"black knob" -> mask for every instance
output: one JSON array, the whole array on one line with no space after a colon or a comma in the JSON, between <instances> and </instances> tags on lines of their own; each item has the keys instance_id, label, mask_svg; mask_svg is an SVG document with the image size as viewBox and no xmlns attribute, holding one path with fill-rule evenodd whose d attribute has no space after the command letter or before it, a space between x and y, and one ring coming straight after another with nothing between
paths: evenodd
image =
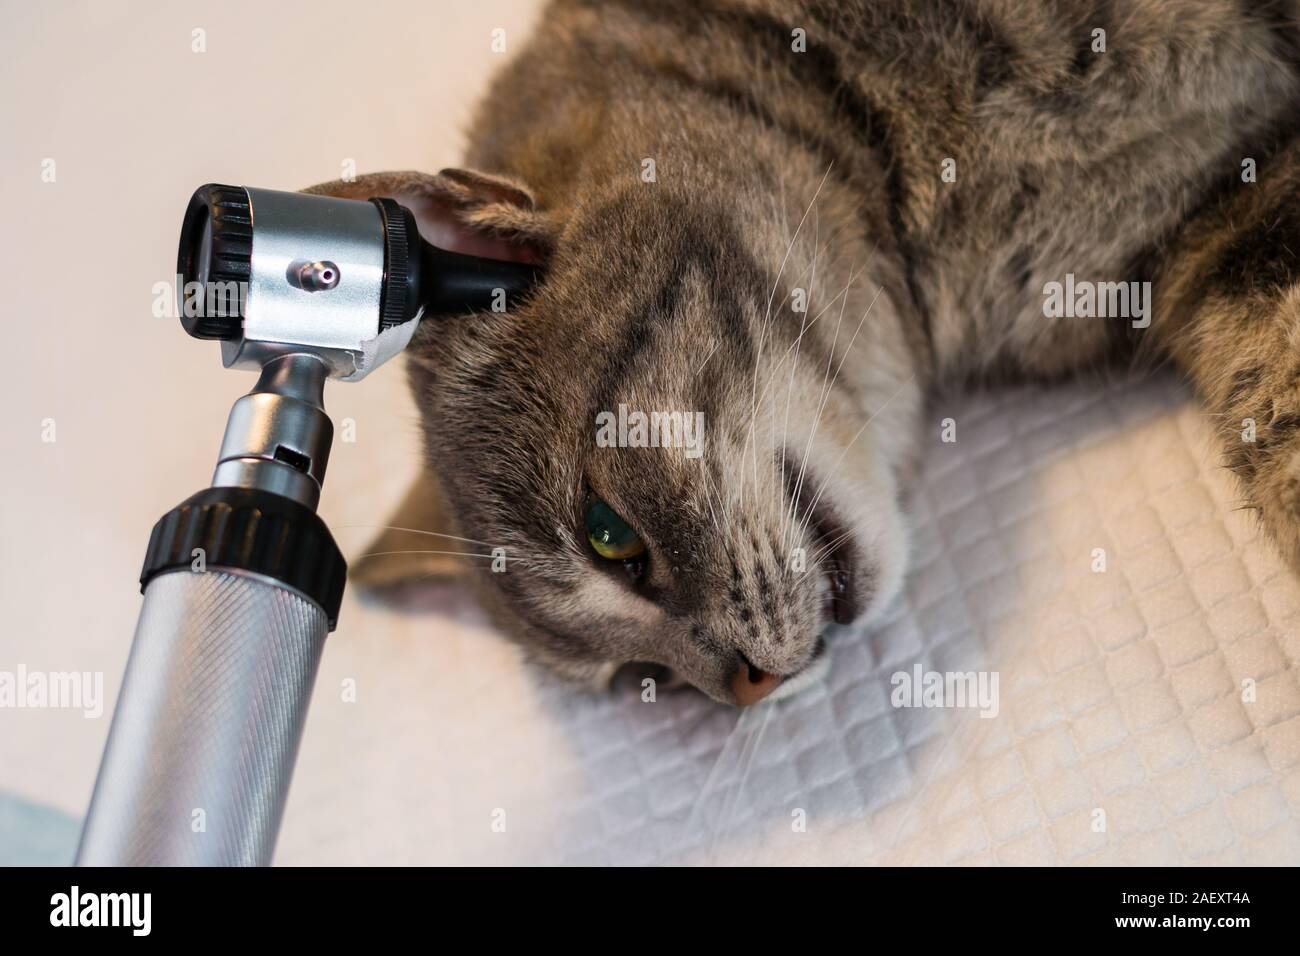
<instances>
[{"instance_id":1,"label":"black knob","mask_svg":"<svg viewBox=\"0 0 1300 956\"><path fill-rule=\"evenodd\" d=\"M177 291L178 309L183 327L191 336L208 339L237 339L241 336L245 296L251 274L253 226L250 198L243 187L208 183L195 191L186 210L181 232L177 266L182 285Z\"/></svg>"},{"instance_id":2,"label":"black knob","mask_svg":"<svg viewBox=\"0 0 1300 956\"><path fill-rule=\"evenodd\" d=\"M379 324L380 331L403 324L414 317L420 306L418 295L419 279L419 247L421 242L414 214L391 198L377 197L370 200L379 209L383 223L385 247L385 263L384 280L381 292Z\"/></svg>"},{"instance_id":3,"label":"black knob","mask_svg":"<svg viewBox=\"0 0 1300 956\"><path fill-rule=\"evenodd\" d=\"M271 578L311 599L325 611L331 632L335 628L345 585L347 564L322 519L313 510L291 499L258 488L212 487L195 494L160 518L153 528L140 577L142 593L154 576L169 572L191 573L195 547L204 550L205 567L244 571Z\"/></svg>"}]
</instances>

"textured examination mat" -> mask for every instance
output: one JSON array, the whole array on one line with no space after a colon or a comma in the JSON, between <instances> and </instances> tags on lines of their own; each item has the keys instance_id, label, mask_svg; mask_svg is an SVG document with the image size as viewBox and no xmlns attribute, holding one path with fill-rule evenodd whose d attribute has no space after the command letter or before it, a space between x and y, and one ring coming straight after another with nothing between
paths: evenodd
<instances>
[{"instance_id":1,"label":"textured examination mat","mask_svg":"<svg viewBox=\"0 0 1300 956\"><path fill-rule=\"evenodd\" d=\"M507 643L476 621L352 603L327 648L277 856L278 863L1001 863L1300 863L1300 588L1268 547L1220 466L1204 415L1176 382L1161 377L1144 383L1015 390L955 399L934 409L934 438L917 495L915 560L904 595L876 627L833 635L831 675L803 695L739 713L691 693L663 693L644 704L633 690L610 696L573 694L524 667ZM970 710L901 709L890 706L891 675L921 664L926 670L998 672L1001 711L989 720ZM940 443L938 421L956 418L957 443ZM340 542L355 555L366 540L354 531ZM1097 548L1105 550L1105 572L1093 571Z\"/></svg>"}]
</instances>

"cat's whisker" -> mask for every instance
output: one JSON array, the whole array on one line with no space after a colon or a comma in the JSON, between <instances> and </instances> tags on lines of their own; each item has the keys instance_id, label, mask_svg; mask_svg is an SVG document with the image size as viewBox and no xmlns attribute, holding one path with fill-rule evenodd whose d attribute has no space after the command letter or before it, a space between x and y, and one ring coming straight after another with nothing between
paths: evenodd
<instances>
[{"instance_id":1,"label":"cat's whisker","mask_svg":"<svg viewBox=\"0 0 1300 956\"><path fill-rule=\"evenodd\" d=\"M789 414L794 382L794 374L797 370L797 364L803 338L818 320L834 307L837 300L844 299L840 306L841 316L848 301L848 292L867 269L879 246L879 241L871 245L871 250L867 255L867 260L861 269L857 269L857 260L849 267L849 277L844 286L813 318L801 326L800 332L781 357L763 383L763 395L767 395L770 389L775 391L775 384L777 376L785 364L785 360L790 359L790 376L787 385L785 408L785 422L781 436L781 447L786 447L789 434ZM781 516L781 539L787 537L787 510L780 506ZM781 489L784 485L784 481L779 479L775 482L776 505L781 505L780 498ZM797 514L793 514L788 516L790 520L798 520ZM777 460L774 456L774 471L777 466ZM839 325L835 332L839 337ZM859 329L861 329L862 322L859 320ZM865 314L862 321L866 320ZM853 337L857 337L856 331ZM870 305L867 310L870 312Z\"/></svg>"},{"instance_id":2,"label":"cat's whisker","mask_svg":"<svg viewBox=\"0 0 1300 956\"><path fill-rule=\"evenodd\" d=\"M445 574L443 570L434 570L410 579L415 582L424 581ZM488 573L500 573L492 571L490 566L478 564L480 565L469 565L464 569L467 571L485 571ZM517 562L522 564L524 562Z\"/></svg>"},{"instance_id":3,"label":"cat's whisker","mask_svg":"<svg viewBox=\"0 0 1300 956\"><path fill-rule=\"evenodd\" d=\"M759 398L770 395L775 400L777 382L788 358L790 374L786 389L786 406L783 421L781 446L775 445L774 416L771 420L773 447L784 451L788 437L788 427L794 379L802 340L808 329L842 296L846 296L858 276L855 258L849 269L849 278L840 292L809 322L807 315L816 286L817 265L821 254L837 240L845 227L834 229L824 245L817 242L820 231L820 213L815 210L814 255L809 269L799 275L800 281L806 273L809 278L799 334L776 362L765 378ZM781 533L784 538L785 509L783 505L784 477L784 455L780 453L772 455L773 480L773 506L781 515ZM832 264L839 262L839 258L833 258Z\"/></svg>"},{"instance_id":4,"label":"cat's whisker","mask_svg":"<svg viewBox=\"0 0 1300 956\"><path fill-rule=\"evenodd\" d=\"M790 373L786 391L786 405L783 423L782 440L779 454L773 454L774 468L776 463L784 461L784 450L788 437L788 426L794 377L797 369L800 345L807 326L807 306L811 301L812 292L815 288L817 253L815 246L807 303L801 317L801 327L795 343L795 349L790 358ZM780 537L784 542L786 531L786 510L783 506L781 499L784 488L784 475L778 475L774 481L774 502L780 515L779 527ZM772 374L774 376L790 353L788 349ZM764 384L765 392L771 380L771 376Z\"/></svg>"},{"instance_id":5,"label":"cat's whisker","mask_svg":"<svg viewBox=\"0 0 1300 956\"><path fill-rule=\"evenodd\" d=\"M715 534L721 534L721 530L715 508L715 489L711 482L706 490L706 496L705 500L708 508L712 523L713 530Z\"/></svg>"},{"instance_id":6,"label":"cat's whisker","mask_svg":"<svg viewBox=\"0 0 1300 956\"><path fill-rule=\"evenodd\" d=\"M790 377L787 384L786 399L785 425L783 430L782 449L786 446L788 435L788 425L791 400L800 344L808 326L804 326L794 344L795 353L791 363ZM836 298L843 297L846 304L849 290L857 277L856 260L850 270L850 276L844 288ZM786 540L787 526L787 509L781 508L781 520L780 525L782 541ZM797 520L797 514L793 514L791 520ZM818 313L813 321L820 317L822 313ZM841 317L844 309L841 305ZM796 502L793 507L798 507Z\"/></svg>"},{"instance_id":7,"label":"cat's whisker","mask_svg":"<svg viewBox=\"0 0 1300 956\"><path fill-rule=\"evenodd\" d=\"M835 349L842 326L842 322L847 300L847 296L842 300L835 333L829 350L817 414L801 457L799 471L792 495L792 501L797 503L801 492L807 462L820 420L826 404L832 382L830 378L831 366L834 360ZM788 535L783 534L781 540L783 553L788 546Z\"/></svg>"},{"instance_id":8,"label":"cat's whisker","mask_svg":"<svg viewBox=\"0 0 1300 956\"><path fill-rule=\"evenodd\" d=\"M439 555L463 557L494 558L500 558L510 563L526 561L528 558L506 554L478 553L438 550L420 550L400 550L369 552L357 556L357 558L398 555Z\"/></svg>"},{"instance_id":9,"label":"cat's whisker","mask_svg":"<svg viewBox=\"0 0 1300 956\"><path fill-rule=\"evenodd\" d=\"M788 347L778 360L773 370L769 372L757 397L756 403L751 410L751 427L746 434L746 440L742 446L741 457L742 461L749 448L751 438L755 440L755 446L753 450L754 465L753 472L754 483L757 484L757 467L756 428L755 424L757 405L769 397L769 387L801 339L804 332L826 311L833 307L834 299L830 304L811 321L806 321L806 326L801 327L800 335L792 345ZM808 284L810 289L814 286L816 266L820 253L829 247L837 236L838 231L822 245L814 237L814 254L812 262L794 279L797 283L811 272L813 277ZM776 472L779 460L773 457L773 469L775 481L773 488L774 505L780 505L780 480ZM771 438L775 438L775 416L770 418ZM819 217L815 211L816 227L819 231Z\"/></svg>"},{"instance_id":10,"label":"cat's whisker","mask_svg":"<svg viewBox=\"0 0 1300 956\"><path fill-rule=\"evenodd\" d=\"M812 319L807 321L800 334L788 348L779 361L778 369L784 365L784 360L789 357L792 352L796 351L803 337L821 317L834 308L836 303L848 292L853 283L865 273L866 265L863 269L851 272L850 278L841 291L828 302ZM775 371L770 374L765 386L775 379ZM856 269L856 262L853 267Z\"/></svg>"},{"instance_id":11,"label":"cat's whisker","mask_svg":"<svg viewBox=\"0 0 1300 956\"><path fill-rule=\"evenodd\" d=\"M752 733L745 742L740 757L741 763L739 777L733 789L723 814L723 820L733 816L745 787L749 774L756 762L763 738L776 708L770 705L763 709L762 720L756 732ZM722 831L721 825L714 830L709 856L715 857L717 844Z\"/></svg>"},{"instance_id":12,"label":"cat's whisker","mask_svg":"<svg viewBox=\"0 0 1300 956\"><path fill-rule=\"evenodd\" d=\"M758 354L756 355L755 376L755 387L758 365L761 360L762 348L766 330L770 323L775 295L786 266L795 244L808 216L812 212L834 165L833 159L829 164L793 235L791 238L769 294L764 321L763 333L760 337Z\"/></svg>"},{"instance_id":13,"label":"cat's whisker","mask_svg":"<svg viewBox=\"0 0 1300 956\"><path fill-rule=\"evenodd\" d=\"M903 390L915 380L915 370L867 419L850 440L846 443L839 456L825 475L819 488L808 508L808 514L805 518L805 526L812 513L833 476L837 471L849 451L861 435L880 413L884 411Z\"/></svg>"},{"instance_id":14,"label":"cat's whisker","mask_svg":"<svg viewBox=\"0 0 1300 956\"><path fill-rule=\"evenodd\" d=\"M788 259L798 235L798 228L795 235L790 237L787 252L777 276L770 294L764 322L766 327L767 316L770 316L771 304L775 294L776 289L779 284L781 274L784 270L786 258ZM723 341L719 340L705 357L696 370L696 375L701 374L704 368L708 363L721 345ZM782 211L783 219L785 214L785 205L783 196L782 203ZM811 209L813 203L817 198L816 193L808 208ZM784 230L787 235L789 235L788 222ZM805 219L809 211L806 208L804 216ZM831 168L828 165L827 174L828 176ZM801 218L800 229L804 221ZM820 192L820 184L817 191ZM822 182L824 183L825 175Z\"/></svg>"},{"instance_id":15,"label":"cat's whisker","mask_svg":"<svg viewBox=\"0 0 1300 956\"><path fill-rule=\"evenodd\" d=\"M801 320L800 340L802 336L808 308L816 285L817 266L821 250L818 241L820 237L820 212L815 210L813 253L808 284L807 299ZM781 468L782 454L772 454L773 478L773 505L782 515L782 536L784 536L784 509L782 505L784 477L776 471ZM782 450L787 436L789 410L791 395L789 385L786 394L786 412L783 425ZM769 392L767 386L786 359L784 354L764 385L764 391ZM797 350L791 361L791 383L792 383L797 362ZM771 445L775 450L774 414L769 419L772 428ZM769 393L775 399L775 390Z\"/></svg>"},{"instance_id":16,"label":"cat's whisker","mask_svg":"<svg viewBox=\"0 0 1300 956\"><path fill-rule=\"evenodd\" d=\"M783 235L792 241L790 234L788 219L788 205L786 201L785 190L785 170L781 169L778 175L780 198L780 209Z\"/></svg>"},{"instance_id":17,"label":"cat's whisker","mask_svg":"<svg viewBox=\"0 0 1300 956\"><path fill-rule=\"evenodd\" d=\"M835 536L816 549L807 557L810 564L836 548L844 541L853 535L853 529L848 529Z\"/></svg>"},{"instance_id":18,"label":"cat's whisker","mask_svg":"<svg viewBox=\"0 0 1300 956\"><path fill-rule=\"evenodd\" d=\"M804 465L811 450L811 444L816 433L833 385L844 365L862 327L884 288L879 286L876 292L864 313L843 355L827 390L824 395L805 452ZM807 528L821 493L825 488L828 479L824 479L817 495L810 504L800 526L801 532ZM800 480L796 490L795 502L802 489L803 469L801 464ZM830 354L834 356L834 345Z\"/></svg>"},{"instance_id":19,"label":"cat's whisker","mask_svg":"<svg viewBox=\"0 0 1300 956\"><path fill-rule=\"evenodd\" d=\"M751 451L755 483L757 485L757 458L756 439L754 435L754 421L758 407L757 389L759 369L762 363L762 358L767 332L770 327L775 296L782 276L799 235L810 213L814 208L834 165L832 159L790 240L769 294L754 360L753 379L751 389L751 418L748 441L752 439L755 443ZM716 351L717 345L709 357ZM702 365L707 363L708 357Z\"/></svg>"},{"instance_id":20,"label":"cat's whisker","mask_svg":"<svg viewBox=\"0 0 1300 956\"><path fill-rule=\"evenodd\" d=\"M336 530L349 529L389 530L437 537L490 547L496 547L490 542L453 535L405 527L386 525L357 524L336 526Z\"/></svg>"},{"instance_id":21,"label":"cat's whisker","mask_svg":"<svg viewBox=\"0 0 1300 956\"><path fill-rule=\"evenodd\" d=\"M825 306L821 308L811 320L807 320L807 327L809 328L826 313L835 307L835 304L852 283L857 276L853 277L840 292L831 298ZM791 344L781 358L782 360L787 357L794 347L794 343ZM768 376L765 380L765 384L771 382L774 373L770 372Z\"/></svg>"},{"instance_id":22,"label":"cat's whisker","mask_svg":"<svg viewBox=\"0 0 1300 956\"><path fill-rule=\"evenodd\" d=\"M839 534L807 556L804 570L794 579L794 583L798 584L811 574L816 573L820 574L821 570L818 566L818 562L826 555L832 552L841 544L853 535L853 528Z\"/></svg>"}]
</instances>

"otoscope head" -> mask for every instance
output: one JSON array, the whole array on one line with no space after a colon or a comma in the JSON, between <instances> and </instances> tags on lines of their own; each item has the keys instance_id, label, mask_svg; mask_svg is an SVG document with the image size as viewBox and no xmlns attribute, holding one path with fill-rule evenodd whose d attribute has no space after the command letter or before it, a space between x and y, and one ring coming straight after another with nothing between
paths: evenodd
<instances>
[{"instance_id":1,"label":"otoscope head","mask_svg":"<svg viewBox=\"0 0 1300 956\"><path fill-rule=\"evenodd\" d=\"M226 366L258 368L285 354L317 353L336 378L355 381L405 348L419 322L428 317L493 306L521 295L538 278L535 266L484 259L437 249L421 239L412 211L385 197L363 201L208 183L193 194L183 220L178 257L178 306L184 330L196 337L220 340Z\"/></svg>"}]
</instances>

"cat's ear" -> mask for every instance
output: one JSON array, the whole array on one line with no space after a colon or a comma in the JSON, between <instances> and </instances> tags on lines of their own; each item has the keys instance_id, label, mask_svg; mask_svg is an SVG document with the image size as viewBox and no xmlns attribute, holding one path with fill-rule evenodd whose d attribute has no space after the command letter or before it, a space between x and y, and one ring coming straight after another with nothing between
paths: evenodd
<instances>
[{"instance_id":1,"label":"cat's ear","mask_svg":"<svg viewBox=\"0 0 1300 956\"><path fill-rule=\"evenodd\" d=\"M468 571L467 559L456 557L457 552L483 551L461 541L435 477L423 468L386 527L352 563L350 573L352 581L364 590L379 593L389 593L407 585L439 583L462 578Z\"/></svg>"},{"instance_id":2,"label":"cat's ear","mask_svg":"<svg viewBox=\"0 0 1300 956\"><path fill-rule=\"evenodd\" d=\"M414 212L423 239L446 250L501 260L543 265L552 248L559 228L552 216L539 209L533 195L523 184L508 178L464 169L446 169L436 175L410 171L389 172L361 175L350 181L336 181L307 188L302 192L362 200L384 195L394 199Z\"/></svg>"}]
</instances>

